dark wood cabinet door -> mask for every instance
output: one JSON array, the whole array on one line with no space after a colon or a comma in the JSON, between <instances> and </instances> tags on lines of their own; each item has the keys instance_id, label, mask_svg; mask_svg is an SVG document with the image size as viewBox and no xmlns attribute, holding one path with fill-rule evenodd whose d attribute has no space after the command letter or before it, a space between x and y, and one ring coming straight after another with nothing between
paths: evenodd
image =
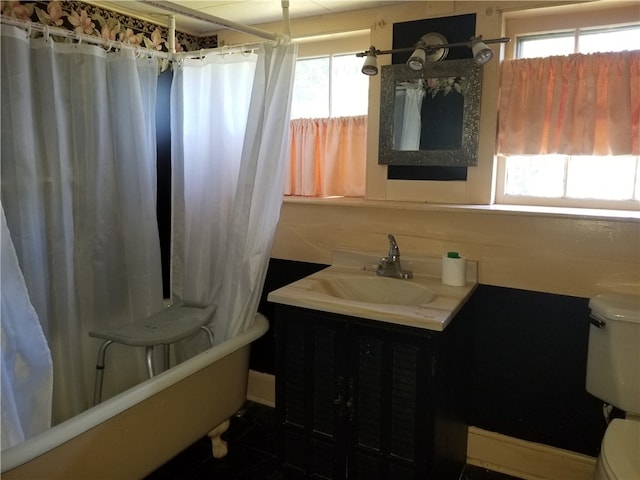
<instances>
[{"instance_id":1,"label":"dark wood cabinet door","mask_svg":"<svg viewBox=\"0 0 640 480\"><path fill-rule=\"evenodd\" d=\"M429 461L428 442L430 423L429 392L432 384L431 369L430 335L417 336L398 332L388 328L380 328L355 324L349 326L348 342L349 348L348 362L350 375L353 408L350 417L348 445L350 449L348 462L349 478L366 479L386 478L409 479L424 478Z\"/></svg>"},{"instance_id":2,"label":"dark wood cabinet door","mask_svg":"<svg viewBox=\"0 0 640 480\"><path fill-rule=\"evenodd\" d=\"M466 364L465 322L461 321L445 333L388 324L299 308L278 305L276 319L276 413L280 429L281 462L287 478L386 480L454 479L460 476L466 457L467 426L461 415Z\"/></svg>"},{"instance_id":3,"label":"dark wood cabinet door","mask_svg":"<svg viewBox=\"0 0 640 480\"><path fill-rule=\"evenodd\" d=\"M345 409L346 387L345 377L346 323L338 319L329 318L312 311L286 308L284 312L279 312L276 324L276 341L277 355L276 406L282 448L281 463L290 476L323 479L344 479L346 470L345 441Z\"/></svg>"}]
</instances>

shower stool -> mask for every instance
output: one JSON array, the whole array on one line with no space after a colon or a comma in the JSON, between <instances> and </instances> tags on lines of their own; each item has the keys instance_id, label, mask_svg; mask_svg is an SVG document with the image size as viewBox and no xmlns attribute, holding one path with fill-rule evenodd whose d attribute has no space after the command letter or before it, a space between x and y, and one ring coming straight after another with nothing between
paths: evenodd
<instances>
[{"instance_id":1,"label":"shower stool","mask_svg":"<svg viewBox=\"0 0 640 480\"><path fill-rule=\"evenodd\" d=\"M104 340L98 351L94 392L94 406L101 402L106 350L114 342L134 347L142 346L146 348L146 367L149 378L155 375L152 356L154 346L163 345L164 351L164 363L165 369L169 368L170 362L170 345L186 338L202 330L207 334L210 346L213 346L213 333L208 324L216 310L216 305L207 306L179 303L166 308L140 322L99 330L89 331L89 336Z\"/></svg>"}]
</instances>

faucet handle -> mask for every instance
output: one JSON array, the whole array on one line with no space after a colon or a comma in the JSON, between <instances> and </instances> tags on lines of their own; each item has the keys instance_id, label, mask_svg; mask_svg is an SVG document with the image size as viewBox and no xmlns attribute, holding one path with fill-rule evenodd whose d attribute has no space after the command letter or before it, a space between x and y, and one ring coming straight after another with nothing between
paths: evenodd
<instances>
[{"instance_id":1,"label":"faucet handle","mask_svg":"<svg viewBox=\"0 0 640 480\"><path fill-rule=\"evenodd\" d=\"M390 248L389 251L389 256L392 257L396 257L400 255L398 245L393 235L392 234L388 234L388 239Z\"/></svg>"}]
</instances>

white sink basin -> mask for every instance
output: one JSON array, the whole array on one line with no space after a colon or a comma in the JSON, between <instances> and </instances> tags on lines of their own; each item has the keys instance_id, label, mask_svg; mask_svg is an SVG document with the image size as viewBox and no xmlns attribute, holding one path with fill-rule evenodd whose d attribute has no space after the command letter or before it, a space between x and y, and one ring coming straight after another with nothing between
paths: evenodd
<instances>
[{"instance_id":1,"label":"white sink basin","mask_svg":"<svg viewBox=\"0 0 640 480\"><path fill-rule=\"evenodd\" d=\"M268 300L274 303L377 321L437 331L443 331L477 286L477 262L467 261L467 281L465 286L456 287L444 285L441 280L442 259L438 257L404 257L403 266L413 272L413 278L408 280L378 276L362 266L378 264L380 258L377 254L344 250L335 250L332 265L299 280L268 293Z\"/></svg>"},{"instance_id":2,"label":"white sink basin","mask_svg":"<svg viewBox=\"0 0 640 480\"><path fill-rule=\"evenodd\" d=\"M310 288L316 292L346 300L378 304L409 305L418 305L432 302L436 295L428 287L408 280L377 276L339 276L331 279L317 279Z\"/></svg>"}]
</instances>

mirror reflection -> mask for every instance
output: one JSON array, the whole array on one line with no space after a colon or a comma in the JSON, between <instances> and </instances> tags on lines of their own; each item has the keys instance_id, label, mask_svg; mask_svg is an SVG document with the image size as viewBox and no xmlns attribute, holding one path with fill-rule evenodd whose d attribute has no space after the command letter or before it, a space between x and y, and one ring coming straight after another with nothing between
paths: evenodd
<instances>
[{"instance_id":1,"label":"mirror reflection","mask_svg":"<svg viewBox=\"0 0 640 480\"><path fill-rule=\"evenodd\" d=\"M423 71L414 71L403 65L382 66L382 79L379 163L397 165L423 165L468 166L477 164L477 143L481 69L474 64L473 60L455 60L427 65Z\"/></svg>"},{"instance_id":2,"label":"mirror reflection","mask_svg":"<svg viewBox=\"0 0 640 480\"><path fill-rule=\"evenodd\" d=\"M431 78L396 82L394 106L394 127L393 150L456 150L461 148L462 142L462 120L464 113L464 96L467 81L466 77L437 77Z\"/></svg>"}]
</instances>

